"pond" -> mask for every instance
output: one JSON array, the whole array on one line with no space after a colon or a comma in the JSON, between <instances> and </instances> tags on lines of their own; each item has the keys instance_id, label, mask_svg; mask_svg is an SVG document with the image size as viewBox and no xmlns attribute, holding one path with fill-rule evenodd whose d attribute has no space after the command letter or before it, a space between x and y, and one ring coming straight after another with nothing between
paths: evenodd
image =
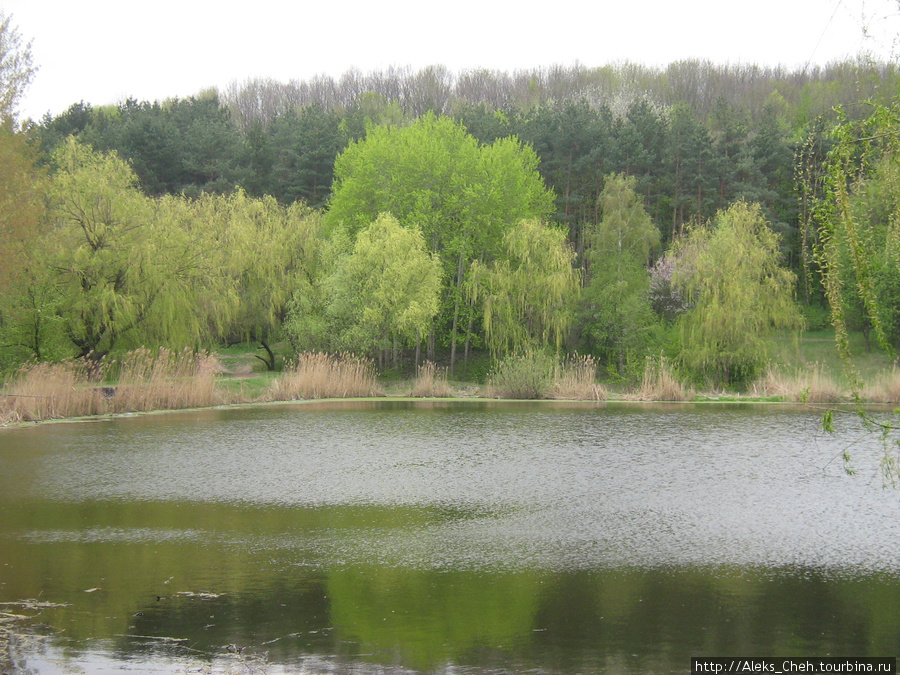
<instances>
[{"instance_id":1,"label":"pond","mask_svg":"<svg viewBox=\"0 0 900 675\"><path fill-rule=\"evenodd\" d=\"M0 430L0 603L0 611L34 618L17 622L8 647L17 668L34 672L422 673L687 673L691 656L896 656L900 651L900 490L883 489L872 445L853 446L857 475L846 475L840 455L859 432L822 433L819 411L792 407L719 404L649 405L631 404L366 401L205 410Z\"/></svg>"}]
</instances>

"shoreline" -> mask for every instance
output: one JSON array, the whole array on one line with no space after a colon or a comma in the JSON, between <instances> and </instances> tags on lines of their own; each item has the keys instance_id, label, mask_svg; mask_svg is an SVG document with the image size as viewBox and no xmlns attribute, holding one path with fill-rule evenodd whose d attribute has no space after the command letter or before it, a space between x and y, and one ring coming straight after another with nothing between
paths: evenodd
<instances>
[{"instance_id":1,"label":"shoreline","mask_svg":"<svg viewBox=\"0 0 900 675\"><path fill-rule=\"evenodd\" d=\"M600 408L610 405L667 407L743 405L786 407L821 411L838 410L851 412L859 408L859 404L851 402L841 402L831 403L776 400L772 397L710 396L702 395L689 400L658 400L627 398L608 398L604 400L574 399L509 399L467 396L461 397L426 397L392 396L326 398L226 403L208 406L177 408L164 408L140 411L129 411L91 415L18 421L0 424L0 431L66 423L103 422L119 419L154 415L287 406L305 407L319 405L338 408L340 404L380 403L415 403L456 405L463 404L536 404L556 406L585 406ZM877 411L891 411L898 408L894 404L873 402L861 404L863 409Z\"/></svg>"}]
</instances>

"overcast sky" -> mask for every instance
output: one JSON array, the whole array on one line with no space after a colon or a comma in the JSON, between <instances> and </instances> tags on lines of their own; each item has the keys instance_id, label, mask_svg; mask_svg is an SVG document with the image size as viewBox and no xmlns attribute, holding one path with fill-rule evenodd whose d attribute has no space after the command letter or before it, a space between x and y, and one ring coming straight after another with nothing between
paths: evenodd
<instances>
[{"instance_id":1,"label":"overcast sky","mask_svg":"<svg viewBox=\"0 0 900 675\"><path fill-rule=\"evenodd\" d=\"M298 0L258 0L251 2L172 0L133 2L118 0L0 0L0 9L11 15L24 40L33 40L32 51L39 70L20 107L21 117L39 118L48 111L56 115L80 100L96 105L117 103L130 96L142 101L189 96L211 86L220 87L251 77L269 77L285 82L324 73L337 76L353 66L364 72L393 65L419 67L440 63L456 71L477 66L510 71L551 64L597 66L625 60L650 65L662 65L684 58L705 58L719 63L799 66L821 64L864 51L883 59L894 58L894 40L900 29L897 0L755 0L746 3L721 0L559 0L552 2L465 0L438 3L419 0Z\"/></svg>"}]
</instances>

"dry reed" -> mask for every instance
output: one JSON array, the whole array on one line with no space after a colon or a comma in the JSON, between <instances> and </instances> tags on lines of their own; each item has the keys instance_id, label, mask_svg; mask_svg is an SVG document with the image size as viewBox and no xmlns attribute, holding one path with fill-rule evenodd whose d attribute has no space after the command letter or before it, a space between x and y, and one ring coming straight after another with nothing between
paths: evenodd
<instances>
[{"instance_id":1,"label":"dry reed","mask_svg":"<svg viewBox=\"0 0 900 675\"><path fill-rule=\"evenodd\" d=\"M812 364L807 368L788 373L769 364L764 372L751 386L750 393L755 396L776 396L787 402L830 403L836 403L842 401L841 390L833 376L820 364Z\"/></svg>"},{"instance_id":2,"label":"dry reed","mask_svg":"<svg viewBox=\"0 0 900 675\"><path fill-rule=\"evenodd\" d=\"M895 364L890 371L881 373L870 383L864 386L861 393L862 398L867 401L882 403L900 403L900 370Z\"/></svg>"},{"instance_id":3,"label":"dry reed","mask_svg":"<svg viewBox=\"0 0 900 675\"><path fill-rule=\"evenodd\" d=\"M374 365L371 361L348 354L333 355L319 352L309 352L299 355L297 361L284 372L281 377L272 384L266 396L269 400L286 400L380 396L381 392L376 379Z\"/></svg>"},{"instance_id":4,"label":"dry reed","mask_svg":"<svg viewBox=\"0 0 900 675\"><path fill-rule=\"evenodd\" d=\"M156 354L145 348L128 353L119 361L96 362L87 359L25 365L18 370L0 397L0 422L35 421L114 413L211 406L223 401L215 388L216 358L207 354L186 350L177 353L162 348ZM97 385L110 376L118 376L118 384Z\"/></svg>"},{"instance_id":5,"label":"dry reed","mask_svg":"<svg viewBox=\"0 0 900 675\"><path fill-rule=\"evenodd\" d=\"M693 392L678 379L674 370L665 357L661 356L657 359L651 357L647 358L640 388L637 392L637 399L647 401L683 401L688 400L693 396Z\"/></svg>"},{"instance_id":6,"label":"dry reed","mask_svg":"<svg viewBox=\"0 0 900 675\"><path fill-rule=\"evenodd\" d=\"M440 368L430 361L424 361L426 362L417 368L417 375L410 393L411 397L426 397L443 398L452 396L452 391L448 382L448 373L447 368Z\"/></svg>"},{"instance_id":7,"label":"dry reed","mask_svg":"<svg viewBox=\"0 0 900 675\"><path fill-rule=\"evenodd\" d=\"M551 397L558 399L587 400L601 401L606 399L607 394L605 389L596 382L597 365L595 359L588 355L581 355L575 354L563 363L557 365L554 375L554 381L551 391Z\"/></svg>"}]
</instances>

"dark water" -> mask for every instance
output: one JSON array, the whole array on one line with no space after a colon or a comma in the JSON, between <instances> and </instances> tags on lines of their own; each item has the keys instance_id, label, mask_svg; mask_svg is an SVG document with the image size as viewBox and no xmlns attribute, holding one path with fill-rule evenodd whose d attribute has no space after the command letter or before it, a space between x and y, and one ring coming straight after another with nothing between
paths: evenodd
<instances>
[{"instance_id":1,"label":"dark water","mask_svg":"<svg viewBox=\"0 0 900 675\"><path fill-rule=\"evenodd\" d=\"M49 606L0 605L0 610L35 617L18 623L10 648L19 668L35 672L486 673L687 673L692 655L898 656L900 648L900 490L881 488L878 445L852 430L830 437L819 431L820 412L754 406L473 403L345 403L192 412L0 431L0 603L35 599ZM858 475L846 476L839 454L850 446Z\"/></svg>"}]
</instances>

